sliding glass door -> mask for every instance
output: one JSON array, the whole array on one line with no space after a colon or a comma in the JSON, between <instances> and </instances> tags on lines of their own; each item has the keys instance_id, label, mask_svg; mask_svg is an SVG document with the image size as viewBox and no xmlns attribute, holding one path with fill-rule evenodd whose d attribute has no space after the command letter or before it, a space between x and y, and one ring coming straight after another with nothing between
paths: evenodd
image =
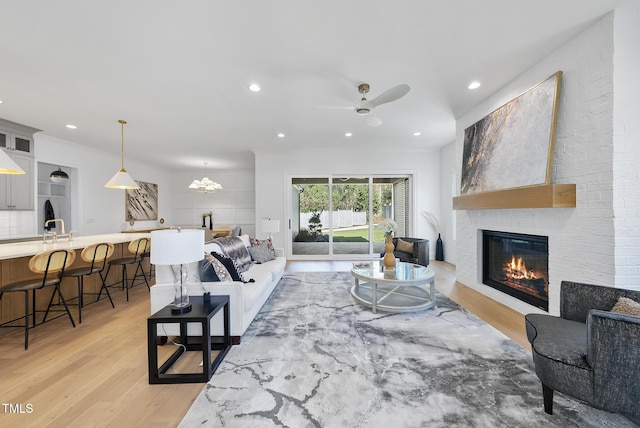
<instances>
[{"instance_id":1,"label":"sliding glass door","mask_svg":"<svg viewBox=\"0 0 640 428\"><path fill-rule=\"evenodd\" d=\"M348 176L311 177L291 177L291 208L290 217L291 249L290 256L307 256L311 259L342 258L354 258L358 259L376 257L384 250L384 232L375 227L383 218L391 218L399 225L395 236L406 236L411 224L411 177L407 176L397 177L371 176Z\"/></svg>"}]
</instances>

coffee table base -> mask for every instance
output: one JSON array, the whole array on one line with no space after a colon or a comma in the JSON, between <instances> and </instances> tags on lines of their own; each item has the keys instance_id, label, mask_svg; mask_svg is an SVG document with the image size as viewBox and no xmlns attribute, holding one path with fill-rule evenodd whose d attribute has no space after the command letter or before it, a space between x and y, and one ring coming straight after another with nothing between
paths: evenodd
<instances>
[{"instance_id":1,"label":"coffee table base","mask_svg":"<svg viewBox=\"0 0 640 428\"><path fill-rule=\"evenodd\" d=\"M356 283L351 289L351 293L354 299L365 306L370 307L375 314L378 310L386 312L397 313L420 311L434 307L436 305L432 281L429 289L418 286L403 286L384 284L359 283L356 278Z\"/></svg>"}]
</instances>

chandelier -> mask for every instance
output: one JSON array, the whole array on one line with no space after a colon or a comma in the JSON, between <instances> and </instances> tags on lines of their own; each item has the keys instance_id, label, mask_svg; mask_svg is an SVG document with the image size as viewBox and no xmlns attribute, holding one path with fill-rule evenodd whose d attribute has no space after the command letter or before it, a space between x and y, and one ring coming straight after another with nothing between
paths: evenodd
<instances>
[{"instance_id":1,"label":"chandelier","mask_svg":"<svg viewBox=\"0 0 640 428\"><path fill-rule=\"evenodd\" d=\"M205 176L200 180L194 180L187 188L194 189L200 193L214 193L218 190L222 190L222 186L218 183L211 180L206 177L207 167L208 162L204 162L205 168Z\"/></svg>"}]
</instances>

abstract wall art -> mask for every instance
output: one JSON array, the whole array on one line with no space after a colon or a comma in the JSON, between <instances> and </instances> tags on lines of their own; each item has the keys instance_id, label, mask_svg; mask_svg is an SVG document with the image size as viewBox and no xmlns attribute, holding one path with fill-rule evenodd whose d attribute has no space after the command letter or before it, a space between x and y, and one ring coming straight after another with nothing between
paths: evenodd
<instances>
[{"instance_id":1,"label":"abstract wall art","mask_svg":"<svg viewBox=\"0 0 640 428\"><path fill-rule=\"evenodd\" d=\"M140 187L140 189L126 190L126 203L125 220L129 221L132 220L136 221L145 220L158 220L158 185L156 184L139 181L135 181Z\"/></svg>"},{"instance_id":2,"label":"abstract wall art","mask_svg":"<svg viewBox=\"0 0 640 428\"><path fill-rule=\"evenodd\" d=\"M465 129L462 163L461 195L550 183L551 167L556 126L557 110L562 73L558 71L544 81L490 113L479 121Z\"/></svg>"}]
</instances>

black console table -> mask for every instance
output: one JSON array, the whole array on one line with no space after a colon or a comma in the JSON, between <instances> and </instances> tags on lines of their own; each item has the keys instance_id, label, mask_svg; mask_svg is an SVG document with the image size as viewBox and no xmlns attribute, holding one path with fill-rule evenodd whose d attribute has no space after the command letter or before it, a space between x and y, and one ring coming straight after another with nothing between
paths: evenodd
<instances>
[{"instance_id":1,"label":"black console table","mask_svg":"<svg viewBox=\"0 0 640 428\"><path fill-rule=\"evenodd\" d=\"M210 301L205 303L202 296L189 297L192 304L192 310L184 314L172 314L171 309L168 305L147 319L148 335L148 352L149 384L198 383L207 383L231 347L231 339L229 331L229 296L211 296ZM159 368L158 365L158 342L157 325L163 323L178 323L180 327L180 344L185 345L177 348ZM198 351L202 350L202 373L167 373L168 369L187 351ZM223 310L224 336L210 336L211 318L221 310ZM202 337L187 336L187 327L188 323L200 323L202 327ZM219 352L213 361L211 361L211 350L218 350Z\"/></svg>"}]
</instances>

